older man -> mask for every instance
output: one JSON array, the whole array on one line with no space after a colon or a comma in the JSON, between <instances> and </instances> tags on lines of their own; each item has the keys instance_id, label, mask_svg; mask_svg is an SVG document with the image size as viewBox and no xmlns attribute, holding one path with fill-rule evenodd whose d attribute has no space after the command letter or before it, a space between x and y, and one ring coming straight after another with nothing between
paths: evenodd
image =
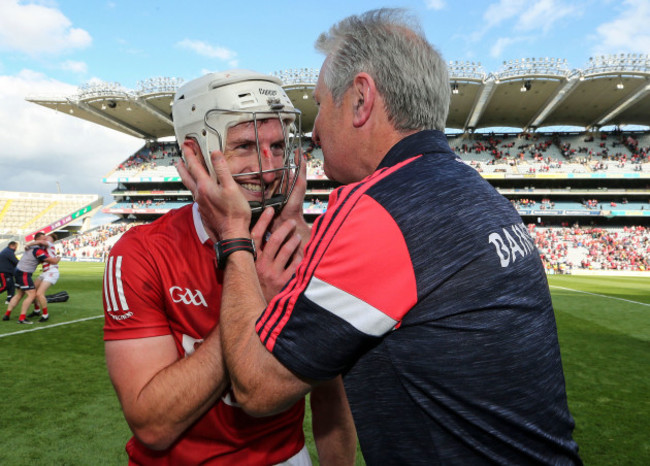
<instances>
[{"instance_id":1,"label":"older man","mask_svg":"<svg viewBox=\"0 0 650 466\"><path fill-rule=\"evenodd\" d=\"M326 176L345 185L332 192L327 211L314 224L309 242L295 276L267 307L256 281L254 256L241 250L228 257L222 294L221 331L224 356L236 396L244 408L256 415L280 412L321 382L345 373L344 381L366 463L371 464L581 464L572 434L574 422L569 412L551 297L539 254L513 206L450 150L443 132L449 105L450 86L445 63L420 31L417 22L398 10L384 9L346 18L317 39L317 48L326 54L314 94L319 110L312 136L322 146ZM208 228L221 239L246 236L250 211L242 196L232 196L236 189L224 157L215 151L212 162L220 184L214 185L188 150L189 171L181 171L193 191L200 193L200 211L212 220ZM269 221L273 212L265 212L260 221Z\"/></svg>"}]
</instances>

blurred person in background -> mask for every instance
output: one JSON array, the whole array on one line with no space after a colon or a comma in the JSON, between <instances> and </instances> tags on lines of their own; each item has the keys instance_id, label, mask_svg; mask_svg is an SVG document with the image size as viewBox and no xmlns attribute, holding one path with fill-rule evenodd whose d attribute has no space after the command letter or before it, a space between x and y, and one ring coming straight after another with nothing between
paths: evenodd
<instances>
[{"instance_id":1,"label":"blurred person in background","mask_svg":"<svg viewBox=\"0 0 650 466\"><path fill-rule=\"evenodd\" d=\"M15 254L18 244L16 241L10 241L7 246L0 253L0 294L6 291L7 294L5 304L9 304L9 303L15 292L14 276L15 268L18 263L18 259Z\"/></svg>"},{"instance_id":2,"label":"blurred person in background","mask_svg":"<svg viewBox=\"0 0 650 466\"><path fill-rule=\"evenodd\" d=\"M60 257L53 257L49 255L47 249L41 244L47 244L44 233L40 232L35 235L35 240L27 245L26 250L23 254L16 267L14 275L15 283L18 288L18 290L10 302L6 312L2 319L4 321L10 320L11 313L25 295L25 300L22 302L20 316L19 314L18 324L34 324L26 318L27 311L36 297L36 291L34 282L32 276L39 264L46 263L56 265L60 261Z\"/></svg>"},{"instance_id":3,"label":"blurred person in background","mask_svg":"<svg viewBox=\"0 0 650 466\"><path fill-rule=\"evenodd\" d=\"M58 263L55 264L47 262L41 264L42 270L41 274L34 280L36 291L36 296L34 302L34 310L26 317L31 318L41 316L38 322L45 322L49 320L49 316L46 293L49 287L56 284L60 276ZM57 257L56 250L54 243L58 238L56 234L52 232L45 237L47 252L50 257Z\"/></svg>"}]
</instances>

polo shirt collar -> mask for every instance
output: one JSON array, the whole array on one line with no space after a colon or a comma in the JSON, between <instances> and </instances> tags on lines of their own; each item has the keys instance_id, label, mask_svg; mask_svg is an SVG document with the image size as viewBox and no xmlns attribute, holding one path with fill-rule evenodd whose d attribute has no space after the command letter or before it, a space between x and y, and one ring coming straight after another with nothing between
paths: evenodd
<instances>
[{"instance_id":1,"label":"polo shirt collar","mask_svg":"<svg viewBox=\"0 0 650 466\"><path fill-rule=\"evenodd\" d=\"M428 153L451 153L451 151L447 138L443 132L436 130L423 130L406 137L394 145L388 152L377 168L379 169L393 166L417 155Z\"/></svg>"}]
</instances>

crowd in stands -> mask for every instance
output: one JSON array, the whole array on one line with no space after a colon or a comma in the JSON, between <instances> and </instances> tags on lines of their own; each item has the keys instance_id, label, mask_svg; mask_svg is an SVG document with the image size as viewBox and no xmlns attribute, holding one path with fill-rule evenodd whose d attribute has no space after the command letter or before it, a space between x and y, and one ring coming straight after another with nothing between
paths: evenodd
<instances>
[{"instance_id":1,"label":"crowd in stands","mask_svg":"<svg viewBox=\"0 0 650 466\"><path fill-rule=\"evenodd\" d=\"M108 255L112 246L122 234L132 227L136 223L120 223L106 225L81 234L64 239L57 243L59 253L62 257L73 260L80 259L100 259L104 260Z\"/></svg>"},{"instance_id":2,"label":"crowd in stands","mask_svg":"<svg viewBox=\"0 0 650 466\"><path fill-rule=\"evenodd\" d=\"M650 228L640 226L616 228L584 227L577 226L545 227L530 224L528 227L538 249L547 274L564 274L579 270L628 271L645 272L650 270ZM108 255L112 246L134 223L120 223L107 225L74 237L68 238L57 243L58 253L65 258L71 260L95 259L104 260ZM322 203L315 198L305 203L317 209Z\"/></svg>"},{"instance_id":3,"label":"crowd in stands","mask_svg":"<svg viewBox=\"0 0 650 466\"><path fill-rule=\"evenodd\" d=\"M511 166L526 165L523 171L527 173L548 172L554 170L562 170L564 163L576 163L581 164L590 171L605 171L611 168L624 169L631 166L631 171L643 171L642 164L649 162L650 146L641 146L634 136L616 131L609 133L601 133L597 136L599 140L594 142L594 135L583 135L581 142L576 143L577 135L573 138L556 133L550 134L525 133L509 136L498 136L494 134L475 134L469 139L456 138L450 141L453 150L464 159L472 161L472 165L479 171L484 171L480 159L485 165L506 164Z\"/></svg>"},{"instance_id":4,"label":"crowd in stands","mask_svg":"<svg viewBox=\"0 0 650 466\"><path fill-rule=\"evenodd\" d=\"M537 201L525 198L521 199L511 199L511 203L517 208L530 208L542 210L549 210L555 208L555 203L547 198L542 199L538 206Z\"/></svg>"},{"instance_id":5,"label":"crowd in stands","mask_svg":"<svg viewBox=\"0 0 650 466\"><path fill-rule=\"evenodd\" d=\"M164 165L168 165L176 158L180 156L177 143L151 142L120 164L117 168L118 171L131 170L136 169L140 170L155 169L157 165L164 161Z\"/></svg>"},{"instance_id":6,"label":"crowd in stands","mask_svg":"<svg viewBox=\"0 0 650 466\"><path fill-rule=\"evenodd\" d=\"M529 229L540 252L541 257L547 272L556 274L567 273L577 269L590 270L635 271L650 271L650 229L640 226L609 229L593 227L584 228L577 226L557 228L541 228L530 224Z\"/></svg>"},{"instance_id":7,"label":"crowd in stands","mask_svg":"<svg viewBox=\"0 0 650 466\"><path fill-rule=\"evenodd\" d=\"M620 169L636 171L644 171L643 164L650 163L650 133L639 135L615 131L610 133L579 134L521 133L517 135L474 134L469 137L450 137L450 144L456 153L480 172L489 170L494 171L516 170L520 173L575 172L594 172ZM550 227L530 225L529 229L538 248L547 273L569 273L576 270L650 271L650 228L640 227L603 228L574 226ZM62 254L70 258L81 257L104 258L114 243L132 224L113 224L61 242ZM160 160L167 160L162 165L170 165L172 159L180 155L176 143L151 143L121 164L117 170L127 170L139 167L152 169ZM305 138L303 146L309 179L324 179L322 149ZM557 205L549 198L537 199L518 198L510 200L516 208L545 210L566 208L560 200ZM586 210L605 210L627 204L627 199L606 200L586 198L579 201ZM303 205L305 212L315 214L325 211L328 201L308 196ZM131 208L162 207L164 202L155 200L130 200L126 200Z\"/></svg>"},{"instance_id":8,"label":"crowd in stands","mask_svg":"<svg viewBox=\"0 0 650 466\"><path fill-rule=\"evenodd\" d=\"M135 202L132 202L132 208L136 209L141 208L139 209L145 208L158 207L165 206L166 202L165 200L157 200L148 199L144 200L139 200Z\"/></svg>"}]
</instances>

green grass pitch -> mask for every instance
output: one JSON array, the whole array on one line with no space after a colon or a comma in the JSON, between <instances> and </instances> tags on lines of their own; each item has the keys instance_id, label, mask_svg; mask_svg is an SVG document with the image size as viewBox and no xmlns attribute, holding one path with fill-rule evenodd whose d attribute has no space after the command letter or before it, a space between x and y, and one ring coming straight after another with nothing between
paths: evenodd
<instances>
[{"instance_id":1,"label":"green grass pitch","mask_svg":"<svg viewBox=\"0 0 650 466\"><path fill-rule=\"evenodd\" d=\"M68 303L50 303L51 322L26 327L16 325L17 310L9 322L0 322L0 386L2 390L0 424L0 465L123 465L128 461L123 447L130 435L106 371L103 352L101 295L103 264L89 263L61 263L61 280L50 292L65 290L71 295ZM551 276L549 280L555 306L570 408L576 422L575 437L586 465L650 465L650 293L650 278L614 277ZM308 442L314 455L313 440L308 436ZM364 464L361 457L356 463Z\"/></svg>"}]
</instances>

